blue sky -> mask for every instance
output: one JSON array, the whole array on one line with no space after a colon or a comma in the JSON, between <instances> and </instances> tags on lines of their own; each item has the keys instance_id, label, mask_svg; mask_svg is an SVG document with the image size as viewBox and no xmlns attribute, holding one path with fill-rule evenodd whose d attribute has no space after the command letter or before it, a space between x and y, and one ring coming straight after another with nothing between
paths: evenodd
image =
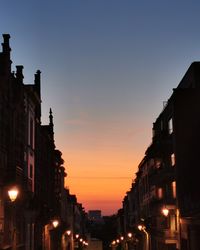
<instances>
[{"instance_id":1,"label":"blue sky","mask_svg":"<svg viewBox=\"0 0 200 250\"><path fill-rule=\"evenodd\" d=\"M162 109L162 103L168 99L172 92L172 88L177 86L192 61L199 60L200 56L200 34L199 30L200 18L200 3L196 1L171 1L97 0L69 0L51 1L47 0L11 1L5 0L1 2L0 14L1 18L0 27L1 33L10 33L12 50L13 70L16 64L24 65L25 83L33 82L33 75L38 68L42 71L42 119L44 123L48 123L48 113L50 106L54 112L56 145L63 151L68 173L68 184L87 208L92 207L92 202L87 206L87 194L81 192L75 178L85 178L84 173L95 178L100 175L104 178L111 177L119 181L119 176L127 177L126 183L119 192L119 197L114 206L112 202L112 212L121 205L120 202L130 186L132 179L145 150L151 141L151 132L152 124ZM102 200L96 202L105 213L111 213Z\"/></svg>"}]
</instances>

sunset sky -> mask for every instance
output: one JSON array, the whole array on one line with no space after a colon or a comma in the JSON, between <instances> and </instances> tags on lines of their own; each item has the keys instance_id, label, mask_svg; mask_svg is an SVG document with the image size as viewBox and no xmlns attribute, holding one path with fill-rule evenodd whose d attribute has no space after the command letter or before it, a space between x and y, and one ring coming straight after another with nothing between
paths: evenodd
<instances>
[{"instance_id":1,"label":"sunset sky","mask_svg":"<svg viewBox=\"0 0 200 250\"><path fill-rule=\"evenodd\" d=\"M49 107L53 109L56 147L62 151L67 173L66 184L70 189L70 193L77 195L78 200L87 209L101 209L104 215L109 215L117 212L122 205L122 201L126 193L130 188L139 164L143 157L146 149L151 142L151 134L152 124L162 110L163 104L170 97L173 88L177 86L192 61L200 60L200 1L170 0L166 1L156 0L60 0L56 1L50 0L2 0L0 10L0 33L9 33L11 37L12 58L13 62L12 70L15 70L15 65L24 65L25 83L32 83L34 74L38 68L42 71L42 124L48 123Z\"/></svg>"}]
</instances>

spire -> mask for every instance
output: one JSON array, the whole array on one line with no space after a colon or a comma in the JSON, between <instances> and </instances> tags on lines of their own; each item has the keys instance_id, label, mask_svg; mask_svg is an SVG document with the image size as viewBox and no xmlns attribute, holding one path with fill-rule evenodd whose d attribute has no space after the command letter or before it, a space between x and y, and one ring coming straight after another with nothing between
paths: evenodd
<instances>
[{"instance_id":1,"label":"spire","mask_svg":"<svg viewBox=\"0 0 200 250\"><path fill-rule=\"evenodd\" d=\"M49 124L52 128L53 126L53 117L51 108L50 107L49 116Z\"/></svg>"},{"instance_id":2,"label":"spire","mask_svg":"<svg viewBox=\"0 0 200 250\"><path fill-rule=\"evenodd\" d=\"M54 127L53 129L54 126L53 121L53 117L51 108L50 107L49 116L49 131L52 137L53 142L54 140Z\"/></svg>"}]
</instances>

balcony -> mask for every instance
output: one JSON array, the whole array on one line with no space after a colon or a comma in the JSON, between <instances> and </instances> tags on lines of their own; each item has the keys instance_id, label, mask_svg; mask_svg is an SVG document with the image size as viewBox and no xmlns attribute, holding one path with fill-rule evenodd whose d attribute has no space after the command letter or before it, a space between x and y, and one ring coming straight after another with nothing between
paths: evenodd
<instances>
[{"instance_id":1,"label":"balcony","mask_svg":"<svg viewBox=\"0 0 200 250\"><path fill-rule=\"evenodd\" d=\"M158 169L152 170L149 172L149 183L152 185L157 185L162 183L167 182L171 180L172 181L174 177L175 173L175 167L170 166L168 167L162 167Z\"/></svg>"},{"instance_id":2,"label":"balcony","mask_svg":"<svg viewBox=\"0 0 200 250\"><path fill-rule=\"evenodd\" d=\"M17 182L22 183L23 179L23 171L21 167L17 166L16 167L16 180Z\"/></svg>"}]
</instances>

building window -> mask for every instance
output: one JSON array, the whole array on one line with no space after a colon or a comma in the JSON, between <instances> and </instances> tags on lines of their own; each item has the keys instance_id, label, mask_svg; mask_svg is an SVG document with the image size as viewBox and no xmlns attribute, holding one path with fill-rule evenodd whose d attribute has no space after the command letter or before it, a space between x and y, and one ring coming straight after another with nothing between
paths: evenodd
<instances>
[{"instance_id":1,"label":"building window","mask_svg":"<svg viewBox=\"0 0 200 250\"><path fill-rule=\"evenodd\" d=\"M156 159L155 161L155 165L156 169L159 169L160 168L162 163L160 159Z\"/></svg>"},{"instance_id":2,"label":"building window","mask_svg":"<svg viewBox=\"0 0 200 250\"><path fill-rule=\"evenodd\" d=\"M162 119L160 123L161 131L163 131L164 130L163 121Z\"/></svg>"},{"instance_id":3,"label":"building window","mask_svg":"<svg viewBox=\"0 0 200 250\"><path fill-rule=\"evenodd\" d=\"M30 145L33 149L33 133L34 135L33 130L33 120L31 117L30 122Z\"/></svg>"},{"instance_id":4,"label":"building window","mask_svg":"<svg viewBox=\"0 0 200 250\"><path fill-rule=\"evenodd\" d=\"M158 188L157 194L159 199L162 199L163 197L163 189L162 188Z\"/></svg>"},{"instance_id":5,"label":"building window","mask_svg":"<svg viewBox=\"0 0 200 250\"><path fill-rule=\"evenodd\" d=\"M173 152L171 155L171 166L175 166L175 154Z\"/></svg>"},{"instance_id":6,"label":"building window","mask_svg":"<svg viewBox=\"0 0 200 250\"><path fill-rule=\"evenodd\" d=\"M29 171L29 178L31 178L32 180L33 174L33 168L32 164L30 164Z\"/></svg>"},{"instance_id":7,"label":"building window","mask_svg":"<svg viewBox=\"0 0 200 250\"><path fill-rule=\"evenodd\" d=\"M171 117L168 122L168 133L171 134L173 133L173 121Z\"/></svg>"},{"instance_id":8,"label":"building window","mask_svg":"<svg viewBox=\"0 0 200 250\"><path fill-rule=\"evenodd\" d=\"M175 198L176 198L176 181L173 181L171 185L172 185L172 197Z\"/></svg>"}]
</instances>

